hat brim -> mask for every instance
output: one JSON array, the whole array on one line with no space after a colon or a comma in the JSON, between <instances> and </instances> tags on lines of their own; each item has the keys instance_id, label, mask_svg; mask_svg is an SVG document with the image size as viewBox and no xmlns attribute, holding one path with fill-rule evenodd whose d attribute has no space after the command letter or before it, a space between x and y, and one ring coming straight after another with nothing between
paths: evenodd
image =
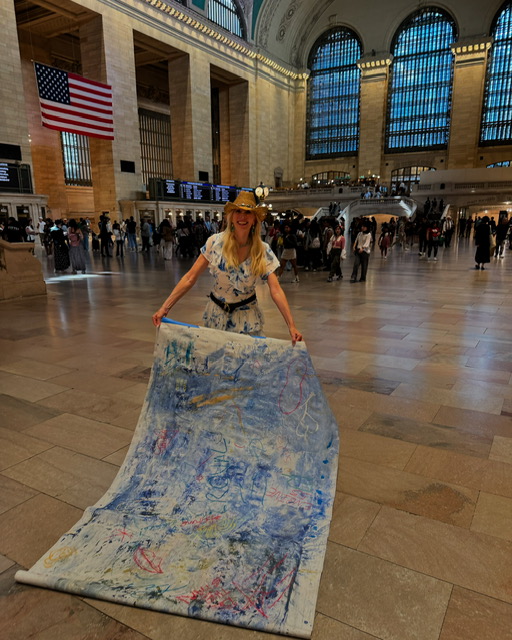
<instances>
[{"instance_id":1,"label":"hat brim","mask_svg":"<svg viewBox=\"0 0 512 640\"><path fill-rule=\"evenodd\" d=\"M251 207L237 204L229 201L225 205L224 210L226 214L230 213L235 210L242 210L250 212L254 212L260 221L264 220L266 218L268 211L267 207L263 205L259 205L255 207Z\"/></svg>"}]
</instances>

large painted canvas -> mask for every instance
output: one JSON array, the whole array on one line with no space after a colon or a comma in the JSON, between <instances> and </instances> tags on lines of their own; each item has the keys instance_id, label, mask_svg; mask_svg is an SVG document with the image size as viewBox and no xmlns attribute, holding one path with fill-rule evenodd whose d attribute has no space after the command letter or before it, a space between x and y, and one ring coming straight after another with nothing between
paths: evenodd
<instances>
[{"instance_id":1,"label":"large painted canvas","mask_svg":"<svg viewBox=\"0 0 512 640\"><path fill-rule=\"evenodd\" d=\"M128 455L110 489L30 570L17 572L17 581L131 605L299 637L310 637L335 491L338 448L338 430L304 344L227 333L211 329L165 324L159 329L152 373L140 419Z\"/></svg>"}]
</instances>

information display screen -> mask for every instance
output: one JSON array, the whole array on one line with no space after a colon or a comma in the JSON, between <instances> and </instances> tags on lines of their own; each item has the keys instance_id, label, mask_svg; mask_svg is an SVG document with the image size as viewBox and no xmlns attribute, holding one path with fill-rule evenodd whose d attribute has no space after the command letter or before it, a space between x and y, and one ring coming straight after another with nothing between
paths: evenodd
<instances>
[{"instance_id":1,"label":"information display screen","mask_svg":"<svg viewBox=\"0 0 512 640\"><path fill-rule=\"evenodd\" d=\"M165 181L164 198L179 198L180 196L179 181L172 180L166 179Z\"/></svg>"},{"instance_id":2,"label":"information display screen","mask_svg":"<svg viewBox=\"0 0 512 640\"><path fill-rule=\"evenodd\" d=\"M211 186L210 184L195 182L181 182L180 188L182 199L196 202L201 201L207 202L211 201Z\"/></svg>"},{"instance_id":3,"label":"information display screen","mask_svg":"<svg viewBox=\"0 0 512 640\"><path fill-rule=\"evenodd\" d=\"M233 201L236 197L238 190L237 188L232 186L212 185L212 201L218 203L225 203L229 201Z\"/></svg>"},{"instance_id":4,"label":"information display screen","mask_svg":"<svg viewBox=\"0 0 512 640\"><path fill-rule=\"evenodd\" d=\"M19 173L18 167L9 163L0 162L0 191L13 192L20 192L20 188Z\"/></svg>"}]
</instances>

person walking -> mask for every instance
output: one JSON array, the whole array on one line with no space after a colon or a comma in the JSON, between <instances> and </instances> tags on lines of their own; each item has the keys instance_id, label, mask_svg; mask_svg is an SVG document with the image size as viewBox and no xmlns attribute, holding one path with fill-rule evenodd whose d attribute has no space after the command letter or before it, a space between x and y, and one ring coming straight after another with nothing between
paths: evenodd
<instances>
[{"instance_id":1,"label":"person walking","mask_svg":"<svg viewBox=\"0 0 512 640\"><path fill-rule=\"evenodd\" d=\"M439 223L436 219L432 219L429 224L427 230L428 260L430 260L433 251L433 260L437 262L437 257L441 233L441 229Z\"/></svg>"},{"instance_id":2,"label":"person walking","mask_svg":"<svg viewBox=\"0 0 512 640\"><path fill-rule=\"evenodd\" d=\"M292 230L292 228L289 224L285 224L284 229L283 244L283 248L280 259L280 265L277 274L278 279L282 274L288 261L291 263L294 273L294 283L299 283L299 278L297 264L297 239Z\"/></svg>"},{"instance_id":3,"label":"person walking","mask_svg":"<svg viewBox=\"0 0 512 640\"><path fill-rule=\"evenodd\" d=\"M357 279L359 267L361 267L361 272L359 282L365 282L366 278L372 239L371 233L369 231L369 226L367 221L363 220L361 224L361 229L357 236L353 245L353 251L355 258L351 278L351 283L357 282Z\"/></svg>"},{"instance_id":4,"label":"person walking","mask_svg":"<svg viewBox=\"0 0 512 640\"><path fill-rule=\"evenodd\" d=\"M342 252L345 248L345 239L342 233L342 229L340 225L337 225L334 231L334 235L331 240L330 247L328 254L330 261L330 272L327 281L330 282L343 278L341 267Z\"/></svg>"},{"instance_id":5,"label":"person walking","mask_svg":"<svg viewBox=\"0 0 512 640\"><path fill-rule=\"evenodd\" d=\"M491 229L488 216L484 216L479 224L475 228L474 234L476 247L475 260L475 269L485 270L484 265L490 262L491 231Z\"/></svg>"},{"instance_id":6,"label":"person walking","mask_svg":"<svg viewBox=\"0 0 512 640\"><path fill-rule=\"evenodd\" d=\"M72 273L75 274L80 270L84 275L86 272L86 266L85 259L86 255L83 244L83 234L76 221L73 219L69 221L68 228L69 257L72 269Z\"/></svg>"}]
</instances>

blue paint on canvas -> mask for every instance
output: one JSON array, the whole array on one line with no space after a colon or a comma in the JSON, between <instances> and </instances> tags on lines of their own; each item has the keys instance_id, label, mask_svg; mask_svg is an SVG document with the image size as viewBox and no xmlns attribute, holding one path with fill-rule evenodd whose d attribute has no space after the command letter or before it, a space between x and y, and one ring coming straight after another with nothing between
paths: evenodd
<instances>
[{"instance_id":1,"label":"blue paint on canvas","mask_svg":"<svg viewBox=\"0 0 512 640\"><path fill-rule=\"evenodd\" d=\"M197 327L162 325L158 334L154 364L145 402L130 450L111 488L97 504L87 509L82 519L28 572L18 572L17 580L116 602L262 630L303 637L310 637L335 491L338 448L338 430L304 344L236 335Z\"/></svg>"}]
</instances>

